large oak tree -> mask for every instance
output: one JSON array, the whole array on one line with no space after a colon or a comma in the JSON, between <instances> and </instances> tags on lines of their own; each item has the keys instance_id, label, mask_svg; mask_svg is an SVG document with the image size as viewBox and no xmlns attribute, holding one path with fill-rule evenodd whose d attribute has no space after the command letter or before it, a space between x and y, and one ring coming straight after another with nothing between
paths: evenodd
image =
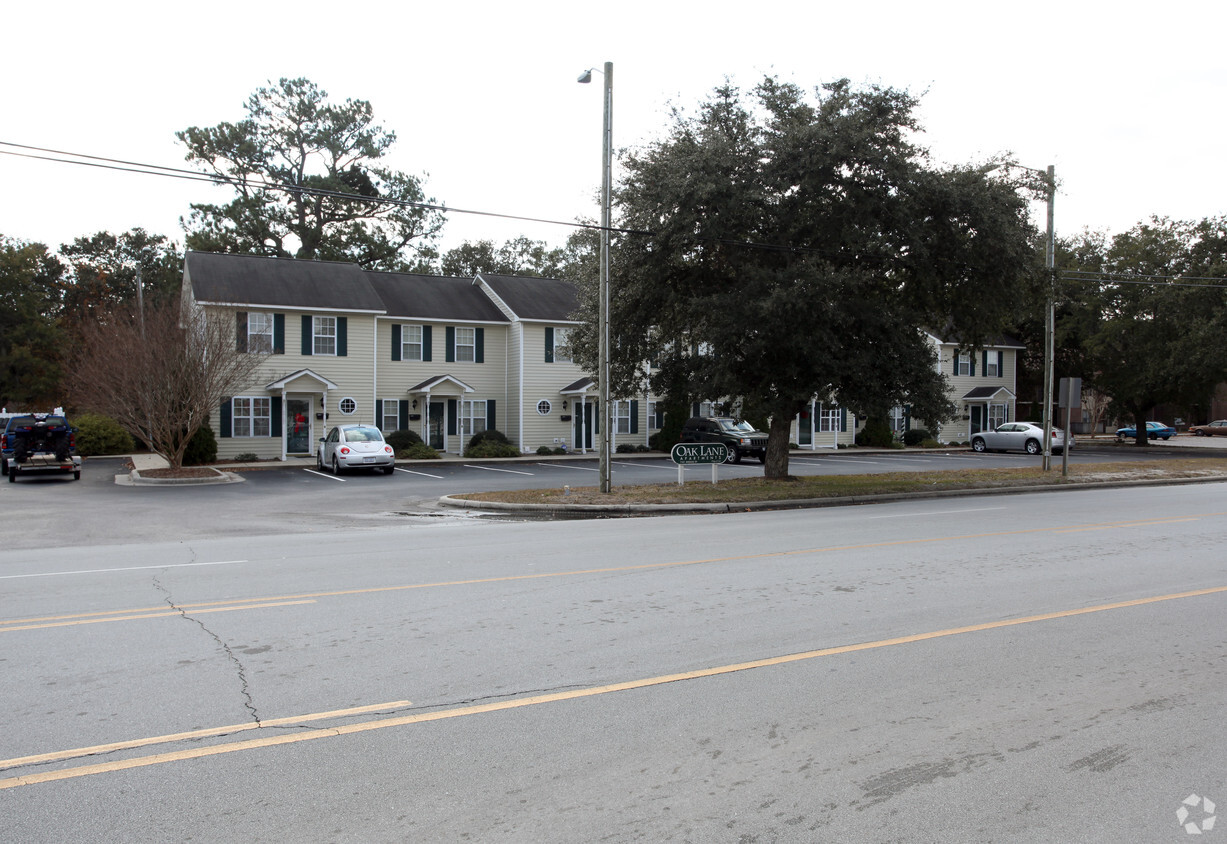
<instances>
[{"instance_id":1,"label":"large oak tree","mask_svg":"<svg viewBox=\"0 0 1227 844\"><path fill-rule=\"evenodd\" d=\"M811 99L799 87L767 78L747 97L730 85L721 86L693 117L677 113L667 137L625 157L616 196L619 231L613 248L611 295L614 393L636 391L649 378L654 391L675 400L728 398L754 407L771 417L766 476L787 476L789 423L816 394L862 415L880 415L896 404L911 405L912 418L940 422L953 412L923 328L956 333L969 348L985 341L1014 317L1028 285L1036 281L1026 192L991 166L938 167L917 144L916 99L904 91L872 86L857 90L845 80L822 86ZM595 372L595 282L588 274L584 310L590 325L571 336L579 361Z\"/></svg>"}]
</instances>

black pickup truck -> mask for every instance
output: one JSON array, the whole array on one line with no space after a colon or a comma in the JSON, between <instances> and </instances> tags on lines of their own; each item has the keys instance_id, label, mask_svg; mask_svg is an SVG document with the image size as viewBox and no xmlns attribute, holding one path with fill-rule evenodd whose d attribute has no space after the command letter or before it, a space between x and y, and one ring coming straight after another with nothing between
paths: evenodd
<instances>
[{"instance_id":1,"label":"black pickup truck","mask_svg":"<svg viewBox=\"0 0 1227 844\"><path fill-rule=\"evenodd\" d=\"M75 436L65 417L55 414L36 413L13 416L8 421L0 438L0 452L3 456L3 469L10 482L15 482L18 476L31 473L71 473L74 479L80 479L81 459L75 453Z\"/></svg>"}]
</instances>

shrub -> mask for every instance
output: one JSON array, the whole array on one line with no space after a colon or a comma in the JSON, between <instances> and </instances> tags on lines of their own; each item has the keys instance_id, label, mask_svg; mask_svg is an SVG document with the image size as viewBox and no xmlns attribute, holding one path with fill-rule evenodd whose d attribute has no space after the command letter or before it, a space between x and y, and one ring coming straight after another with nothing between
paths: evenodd
<instances>
[{"instance_id":1,"label":"shrub","mask_svg":"<svg viewBox=\"0 0 1227 844\"><path fill-rule=\"evenodd\" d=\"M233 460L236 462L254 462L260 459L257 454L250 452L244 452L234 456Z\"/></svg>"},{"instance_id":2,"label":"shrub","mask_svg":"<svg viewBox=\"0 0 1227 844\"><path fill-rule=\"evenodd\" d=\"M465 450L466 456L470 450L484 443L491 443L505 445L511 444L507 436L496 429L488 429L476 433L470 439Z\"/></svg>"},{"instance_id":3,"label":"shrub","mask_svg":"<svg viewBox=\"0 0 1227 844\"><path fill-rule=\"evenodd\" d=\"M636 445L629 443L619 443L615 449L615 453L634 453L636 450Z\"/></svg>"},{"instance_id":4,"label":"shrub","mask_svg":"<svg viewBox=\"0 0 1227 844\"><path fill-rule=\"evenodd\" d=\"M568 453L566 449L562 447L552 447L550 454L561 455Z\"/></svg>"},{"instance_id":5,"label":"shrub","mask_svg":"<svg viewBox=\"0 0 1227 844\"><path fill-rule=\"evenodd\" d=\"M217 442L213 430L206 424L197 429L189 441L183 455L183 466L189 466L201 465L216 461L217 455Z\"/></svg>"},{"instance_id":6,"label":"shrub","mask_svg":"<svg viewBox=\"0 0 1227 844\"><path fill-rule=\"evenodd\" d=\"M920 447L926 449L942 448L944 445L935 439L930 437L924 440L920 443Z\"/></svg>"},{"instance_id":7,"label":"shrub","mask_svg":"<svg viewBox=\"0 0 1227 844\"><path fill-rule=\"evenodd\" d=\"M439 453L433 448L427 445L420 440L405 449L396 451L396 457L400 459L440 459Z\"/></svg>"},{"instance_id":8,"label":"shrub","mask_svg":"<svg viewBox=\"0 0 1227 844\"><path fill-rule=\"evenodd\" d=\"M517 447L508 442L498 442L486 437L484 441L480 441L475 445L471 444L464 452L464 456L468 458L504 458L521 456ZM473 438L476 439L478 435Z\"/></svg>"},{"instance_id":9,"label":"shrub","mask_svg":"<svg viewBox=\"0 0 1227 844\"><path fill-rule=\"evenodd\" d=\"M103 415L91 413L82 413L71 422L76 429L75 438L78 453L83 456L126 454L134 451L135 443L131 435L114 420Z\"/></svg>"},{"instance_id":10,"label":"shrub","mask_svg":"<svg viewBox=\"0 0 1227 844\"><path fill-rule=\"evenodd\" d=\"M551 455L556 451L552 446L542 445L537 448L536 453L539 455Z\"/></svg>"},{"instance_id":11,"label":"shrub","mask_svg":"<svg viewBox=\"0 0 1227 844\"><path fill-rule=\"evenodd\" d=\"M423 442L422 438L417 432L407 429L399 429L388 434L385 438L386 442L398 453L409 449L413 446Z\"/></svg>"},{"instance_id":12,"label":"shrub","mask_svg":"<svg viewBox=\"0 0 1227 844\"><path fill-rule=\"evenodd\" d=\"M896 446L894 435L885 417L870 417L861 431L856 434L855 442L858 446L882 448L890 448Z\"/></svg>"},{"instance_id":13,"label":"shrub","mask_svg":"<svg viewBox=\"0 0 1227 844\"><path fill-rule=\"evenodd\" d=\"M914 446L921 445L925 440L929 440L933 438L929 430L925 428L913 428L905 431L901 437L905 446Z\"/></svg>"},{"instance_id":14,"label":"shrub","mask_svg":"<svg viewBox=\"0 0 1227 844\"><path fill-rule=\"evenodd\" d=\"M647 453L653 450L647 445L642 443L635 446L635 451L638 453Z\"/></svg>"}]
</instances>

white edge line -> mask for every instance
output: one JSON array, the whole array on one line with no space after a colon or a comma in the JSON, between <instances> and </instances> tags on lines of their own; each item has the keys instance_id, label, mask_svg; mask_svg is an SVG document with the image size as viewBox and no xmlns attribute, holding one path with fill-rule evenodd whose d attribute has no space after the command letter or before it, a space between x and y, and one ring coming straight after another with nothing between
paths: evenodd
<instances>
[{"instance_id":1,"label":"white edge line","mask_svg":"<svg viewBox=\"0 0 1227 844\"><path fill-rule=\"evenodd\" d=\"M593 472L600 471L597 469L587 467L573 466L557 464L538 463L535 465L543 466L549 468L555 468L576 470Z\"/></svg>"},{"instance_id":2,"label":"white edge line","mask_svg":"<svg viewBox=\"0 0 1227 844\"><path fill-rule=\"evenodd\" d=\"M63 571L0 576L0 580L40 577L118 572L157 569L164 569L186 567L213 566L245 563L249 560L232 560L228 561L203 562L179 564L169 564L88 570Z\"/></svg>"},{"instance_id":3,"label":"white edge line","mask_svg":"<svg viewBox=\"0 0 1227 844\"><path fill-rule=\"evenodd\" d=\"M444 476L440 476L427 473L410 470L397 467L396 470L397 471L438 479L444 479Z\"/></svg>"},{"instance_id":4,"label":"white edge line","mask_svg":"<svg viewBox=\"0 0 1227 844\"><path fill-rule=\"evenodd\" d=\"M333 480L345 482L345 479L313 469L304 468L304 471L313 474Z\"/></svg>"},{"instance_id":5,"label":"white edge line","mask_svg":"<svg viewBox=\"0 0 1227 844\"><path fill-rule=\"evenodd\" d=\"M532 476L533 473L491 467L487 467L469 464L463 464L467 468L471 468L492 471L518 474Z\"/></svg>"}]
</instances>

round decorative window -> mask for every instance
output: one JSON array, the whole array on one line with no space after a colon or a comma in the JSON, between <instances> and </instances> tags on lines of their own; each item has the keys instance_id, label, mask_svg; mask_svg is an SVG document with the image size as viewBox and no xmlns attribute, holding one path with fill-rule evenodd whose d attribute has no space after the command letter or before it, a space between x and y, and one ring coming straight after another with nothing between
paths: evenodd
<instances>
[{"instance_id":1,"label":"round decorative window","mask_svg":"<svg viewBox=\"0 0 1227 844\"><path fill-rule=\"evenodd\" d=\"M357 405L354 399L347 397L341 399L338 404L338 407L341 413L345 415L352 415L356 410Z\"/></svg>"},{"instance_id":2,"label":"round decorative window","mask_svg":"<svg viewBox=\"0 0 1227 844\"><path fill-rule=\"evenodd\" d=\"M541 415L548 415L551 410L551 403L547 400L540 400L537 405L537 412Z\"/></svg>"}]
</instances>

